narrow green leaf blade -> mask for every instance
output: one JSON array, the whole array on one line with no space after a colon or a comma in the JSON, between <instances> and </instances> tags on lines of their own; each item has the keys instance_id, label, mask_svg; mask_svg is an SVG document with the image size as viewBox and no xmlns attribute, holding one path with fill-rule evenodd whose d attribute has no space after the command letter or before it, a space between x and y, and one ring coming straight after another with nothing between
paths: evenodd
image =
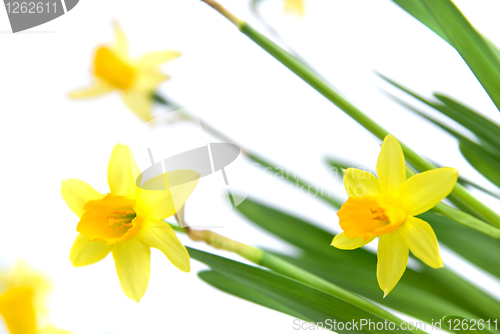
<instances>
[{"instance_id":1,"label":"narrow green leaf blade","mask_svg":"<svg viewBox=\"0 0 500 334\"><path fill-rule=\"evenodd\" d=\"M475 111L454 100L451 99L440 94L435 94L435 96L444 103L437 103L429 100L406 87L390 79L379 73L377 73L380 77L389 83L413 97L438 111L452 119L459 124L471 131L479 138L489 143L491 149L500 152L500 128L497 129L497 125L491 120L479 114ZM428 118L429 117L420 112L413 107L397 98L389 94L392 99L424 117ZM456 136L455 134L446 129L445 130ZM452 131L456 133L461 133L454 130Z\"/></svg>"},{"instance_id":2,"label":"narrow green leaf blade","mask_svg":"<svg viewBox=\"0 0 500 334\"><path fill-rule=\"evenodd\" d=\"M471 122L483 128L483 130L487 130L498 138L500 138L500 126L494 121L486 117L478 112L467 106L448 96L439 93L435 93L434 96L446 105L460 114L467 118L470 122L465 123L464 126ZM469 128L471 131L473 130Z\"/></svg>"},{"instance_id":3,"label":"narrow green leaf blade","mask_svg":"<svg viewBox=\"0 0 500 334\"><path fill-rule=\"evenodd\" d=\"M500 86L499 82L500 74L500 61L495 51L491 48L489 44L473 27L453 3L449 0L422 0L448 37L455 48L466 62L499 110L500 110Z\"/></svg>"},{"instance_id":4,"label":"narrow green leaf blade","mask_svg":"<svg viewBox=\"0 0 500 334\"><path fill-rule=\"evenodd\" d=\"M445 314L452 313L466 315L481 313L480 309L465 301L453 288L426 273L419 273L409 268L389 297L383 298L375 276L377 259L375 254L363 248L351 251L342 250L329 246L334 235L319 228L310 223L247 198L237 209L253 223L283 240L304 250L306 254L298 258L287 256L286 260L331 282L336 285L375 301L380 304L388 306L415 317L428 321L432 319L440 318Z\"/></svg>"},{"instance_id":5,"label":"narrow green leaf blade","mask_svg":"<svg viewBox=\"0 0 500 334\"><path fill-rule=\"evenodd\" d=\"M237 297L274 310L287 314L296 318L303 319L305 318L305 316L296 312L282 304L279 303L256 290L251 288L236 279L227 277L218 272L212 271L203 271L198 273L199 278L216 288L220 290L233 295Z\"/></svg>"},{"instance_id":6,"label":"narrow green leaf blade","mask_svg":"<svg viewBox=\"0 0 500 334\"><path fill-rule=\"evenodd\" d=\"M376 278L376 255L373 254L371 266L350 265L349 261L336 260L307 253L297 258L283 255L277 255L299 267L335 284L375 302L408 315L427 322L440 318L444 314L452 313L467 316L474 316L474 312L467 310L471 305L459 305L461 301L450 300L454 293L449 288L433 279L409 269L405 273L394 290L384 299ZM351 252L360 252L363 250L356 250Z\"/></svg>"},{"instance_id":7,"label":"narrow green leaf blade","mask_svg":"<svg viewBox=\"0 0 500 334\"><path fill-rule=\"evenodd\" d=\"M462 140L460 142L460 150L469 163L478 171L489 180L500 188L500 159L496 157L489 152L480 145L470 141Z\"/></svg>"},{"instance_id":8,"label":"narrow green leaf blade","mask_svg":"<svg viewBox=\"0 0 500 334\"><path fill-rule=\"evenodd\" d=\"M277 274L273 272L241 263L191 248L187 248L191 257L206 264L214 270L225 276L236 280L276 301L281 304L285 304L290 309L302 315L309 321L326 323L327 319L345 322L355 322L360 323L361 321L384 322L384 319L378 317L356 306L336 297L302 283ZM356 332L361 333L376 333L376 330L371 330L366 326ZM336 331L339 333L351 333L353 332L345 329ZM388 333L398 333L398 329L384 331Z\"/></svg>"},{"instance_id":9,"label":"narrow green leaf blade","mask_svg":"<svg viewBox=\"0 0 500 334\"><path fill-rule=\"evenodd\" d=\"M450 44L451 43L446 34L432 15L422 1L416 0L411 1L405 0L392 0L397 4L415 18L425 25Z\"/></svg>"},{"instance_id":10,"label":"narrow green leaf blade","mask_svg":"<svg viewBox=\"0 0 500 334\"><path fill-rule=\"evenodd\" d=\"M456 6L449 0L424 0L404 1L400 0L395 2L447 41L458 51L497 107L500 111L500 86L499 82L500 74L500 60L496 48L478 32L474 28Z\"/></svg>"}]
</instances>

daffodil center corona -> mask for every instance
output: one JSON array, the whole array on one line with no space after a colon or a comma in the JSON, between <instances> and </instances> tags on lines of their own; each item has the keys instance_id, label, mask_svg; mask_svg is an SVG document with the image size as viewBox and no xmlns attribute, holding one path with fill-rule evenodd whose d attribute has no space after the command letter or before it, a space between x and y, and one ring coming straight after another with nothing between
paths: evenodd
<instances>
[{"instance_id":1,"label":"daffodil center corona","mask_svg":"<svg viewBox=\"0 0 500 334\"><path fill-rule=\"evenodd\" d=\"M118 55L107 47L101 47L97 50L94 62L94 74L98 77L104 80L113 86L119 89L128 89L132 84L135 77L135 72L134 68Z\"/></svg>"},{"instance_id":2,"label":"daffodil center corona","mask_svg":"<svg viewBox=\"0 0 500 334\"><path fill-rule=\"evenodd\" d=\"M106 241L107 244L115 244L121 241L129 239L135 235L142 224L141 220L137 218L136 212L134 210L136 202L124 196L117 196L112 194L108 194L100 200L92 200L86 203L84 207L85 212L82 216L80 221L77 227L77 231L83 234L92 241Z\"/></svg>"},{"instance_id":3,"label":"daffodil center corona","mask_svg":"<svg viewBox=\"0 0 500 334\"><path fill-rule=\"evenodd\" d=\"M361 197L350 197L342 206L338 213L340 225L344 232L347 238L356 238L361 237L366 240L379 235L389 233L397 229L406 218L406 213L402 206L393 200L382 199L369 196L363 196Z\"/></svg>"},{"instance_id":4,"label":"daffodil center corona","mask_svg":"<svg viewBox=\"0 0 500 334\"><path fill-rule=\"evenodd\" d=\"M114 227L117 231L121 231L121 230L130 228L132 225L132 220L136 217L136 213L132 210L131 209L127 210L120 210L112 212L107 218L107 221L109 225Z\"/></svg>"}]
</instances>

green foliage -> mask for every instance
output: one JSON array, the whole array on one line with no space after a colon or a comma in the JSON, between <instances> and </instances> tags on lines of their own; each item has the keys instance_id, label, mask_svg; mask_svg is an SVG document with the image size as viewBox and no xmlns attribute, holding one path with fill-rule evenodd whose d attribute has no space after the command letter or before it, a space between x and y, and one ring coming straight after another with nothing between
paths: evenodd
<instances>
[{"instance_id":1,"label":"green foliage","mask_svg":"<svg viewBox=\"0 0 500 334\"><path fill-rule=\"evenodd\" d=\"M224 290L233 290L236 282L267 296L267 300L258 297L251 300L281 309L279 310L294 316L300 315L302 320L326 323L327 319L345 322L359 322L363 319L375 322L385 322L382 318L376 316L355 305L349 303L332 295L305 284L267 270L251 266L191 248L187 248L191 257L206 264L214 271L230 280L219 280L216 284ZM365 328L357 333L374 333L378 331ZM386 333L398 333L397 329L392 331L387 329ZM338 333L349 333L353 331L342 330ZM217 278L212 276L208 278L207 282ZM269 300L275 301L270 305ZM248 296L248 289L244 294ZM279 305L287 305L283 308Z\"/></svg>"},{"instance_id":2,"label":"green foliage","mask_svg":"<svg viewBox=\"0 0 500 334\"><path fill-rule=\"evenodd\" d=\"M426 267L422 273L409 268L399 283L387 298L383 298L375 276L376 268L376 255L363 248L351 251L342 250L329 246L334 235L308 222L247 198L237 209L253 223L281 239L301 249L303 253L298 257L282 254L277 255L305 270L321 277L339 286L363 296L378 303L395 309L426 321L439 318L446 314L459 314L470 317L485 316L491 313L480 304L473 301L467 301L468 297L457 293L455 287L449 285L446 278L430 275L434 272ZM479 294L488 299L495 309L500 310L499 304L462 280L461 290L465 286L469 287L474 299Z\"/></svg>"},{"instance_id":3,"label":"green foliage","mask_svg":"<svg viewBox=\"0 0 500 334\"><path fill-rule=\"evenodd\" d=\"M500 60L496 47L493 45L478 32L474 28L451 0L393 0L399 5L408 12L439 35L458 51L484 88L499 110L500 108L500 84L498 79L500 78Z\"/></svg>"}]
</instances>

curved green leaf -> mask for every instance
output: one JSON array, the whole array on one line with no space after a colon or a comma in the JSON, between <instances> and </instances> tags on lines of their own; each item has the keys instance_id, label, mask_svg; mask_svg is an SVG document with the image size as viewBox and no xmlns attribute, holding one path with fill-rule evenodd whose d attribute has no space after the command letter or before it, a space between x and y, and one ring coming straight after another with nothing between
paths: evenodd
<instances>
[{"instance_id":1,"label":"curved green leaf","mask_svg":"<svg viewBox=\"0 0 500 334\"><path fill-rule=\"evenodd\" d=\"M304 250L305 254L297 258L286 256L286 260L297 266L337 285L361 295L378 303L392 308L426 321L433 319L441 318L444 314L454 313L469 316L473 314L489 314L483 311L481 305L474 306L474 303L464 303L468 299L455 292L454 287L441 280L426 273L419 273L409 268L396 287L387 298L383 298L376 279L376 266L377 260L375 254L363 248L352 251L342 250L329 246L334 235L310 223L247 198L237 209L253 223L287 242Z\"/></svg>"},{"instance_id":2,"label":"curved green leaf","mask_svg":"<svg viewBox=\"0 0 500 334\"><path fill-rule=\"evenodd\" d=\"M500 187L500 159L491 154L490 152L480 145L470 141L462 140L460 142L460 149L463 155L472 166L484 176L493 183L499 187Z\"/></svg>"},{"instance_id":3,"label":"curved green leaf","mask_svg":"<svg viewBox=\"0 0 500 334\"><path fill-rule=\"evenodd\" d=\"M349 303L341 299L305 284L270 271L248 265L191 248L187 248L191 257L206 264L214 270L231 279L235 280L281 304L285 305L294 312L303 316L305 321L320 322L326 324L328 319L346 323L349 322L360 323L361 321L384 322L382 318L376 316L355 305ZM375 333L380 331L370 329L366 325L355 332L362 333ZM387 333L398 333L399 326L394 330L386 330ZM338 333L352 333L351 330L337 330Z\"/></svg>"},{"instance_id":4,"label":"curved green leaf","mask_svg":"<svg viewBox=\"0 0 500 334\"><path fill-rule=\"evenodd\" d=\"M499 82L500 74L500 60L497 49L475 29L455 5L449 0L425 0L403 1L394 1L447 41L457 50L475 75L499 110L500 110L500 86ZM410 2L415 2L409 6Z\"/></svg>"},{"instance_id":5,"label":"curved green leaf","mask_svg":"<svg viewBox=\"0 0 500 334\"><path fill-rule=\"evenodd\" d=\"M244 299L259 305L281 312L292 316L296 318L302 319L306 318L303 315L298 313L282 304L275 301L275 300L235 279L227 277L215 271L203 271L198 273L199 278L216 288L220 290L233 295L239 298Z\"/></svg>"}]
</instances>

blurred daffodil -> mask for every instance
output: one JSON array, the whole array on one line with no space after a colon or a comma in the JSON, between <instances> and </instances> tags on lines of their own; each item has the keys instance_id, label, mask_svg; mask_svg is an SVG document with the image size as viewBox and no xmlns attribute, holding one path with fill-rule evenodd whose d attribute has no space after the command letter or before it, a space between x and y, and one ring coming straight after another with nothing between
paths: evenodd
<instances>
[{"instance_id":1,"label":"blurred daffodil","mask_svg":"<svg viewBox=\"0 0 500 334\"><path fill-rule=\"evenodd\" d=\"M301 17L303 17L305 13L305 0L285 0L284 9L286 13L294 13L300 16Z\"/></svg>"},{"instance_id":2,"label":"blurred daffodil","mask_svg":"<svg viewBox=\"0 0 500 334\"><path fill-rule=\"evenodd\" d=\"M164 62L171 60L180 56L180 52L174 51L162 51L150 53L143 56L137 60L132 60L129 56L127 42L124 34L118 25L115 25L116 42L112 45L98 47L95 53L93 67L94 82L90 87L69 93L71 98L86 98L99 96L117 90L121 92L124 100L130 109L145 121L150 121L152 118L151 110L153 101L153 96L159 84L168 79L169 76L161 73L159 67Z\"/></svg>"},{"instance_id":3,"label":"blurred daffodil","mask_svg":"<svg viewBox=\"0 0 500 334\"><path fill-rule=\"evenodd\" d=\"M458 171L452 168L441 168L428 171L415 175L406 180L406 169L404 156L401 146L393 136L388 135L383 142L377 165L378 180L372 173L352 168L347 169L344 174L344 184L349 197L338 212L339 222L343 232L333 239L332 245L338 248L349 250L358 248L372 241L375 237L379 237L377 272L377 279L385 297L395 286L402 276L407 266L409 250L426 264L434 268L439 268L443 266L439 251L437 239L432 227L425 221L414 216L430 210L451 192L458 178Z\"/></svg>"},{"instance_id":4,"label":"blurred daffodil","mask_svg":"<svg viewBox=\"0 0 500 334\"><path fill-rule=\"evenodd\" d=\"M0 315L9 334L41 334L46 333L69 334L69 332L56 329L47 324L47 319L48 311L46 308L46 299L50 290L51 285L47 278L41 274L33 270L23 263L18 263L14 268L9 271L0 273Z\"/></svg>"},{"instance_id":5,"label":"blurred daffodil","mask_svg":"<svg viewBox=\"0 0 500 334\"><path fill-rule=\"evenodd\" d=\"M122 289L129 298L139 302L148 287L150 271L150 246L162 251L174 266L185 272L190 272L189 254L178 239L171 227L162 220L173 215L181 208L196 186L199 174L190 170L179 170L160 175L147 180L140 188L135 183L141 175L130 149L126 145L117 144L112 152L108 167L108 181L110 192L102 195L85 182L74 179L63 181L61 191L64 199L69 207L80 219L76 229L79 233L71 249L70 258L74 266L79 267L96 263L112 253Z\"/></svg>"}]
</instances>

